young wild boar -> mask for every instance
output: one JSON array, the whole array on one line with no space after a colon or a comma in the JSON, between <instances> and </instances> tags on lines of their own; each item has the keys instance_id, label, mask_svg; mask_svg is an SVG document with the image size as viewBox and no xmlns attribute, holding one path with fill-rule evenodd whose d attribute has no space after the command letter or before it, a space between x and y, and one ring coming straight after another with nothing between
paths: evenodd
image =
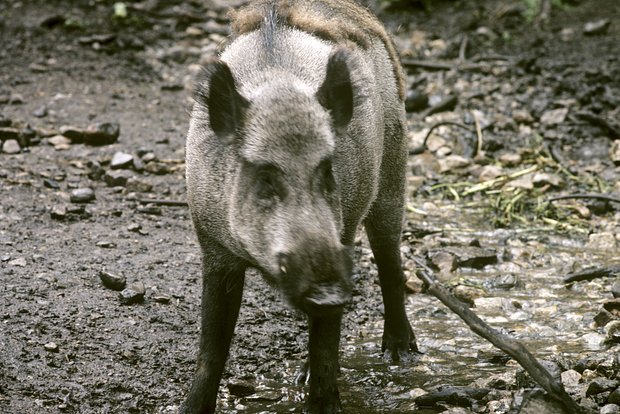
<instances>
[{"instance_id":1,"label":"young wild boar","mask_svg":"<svg viewBox=\"0 0 620 414\"><path fill-rule=\"evenodd\" d=\"M335 413L341 410L337 386L339 342L343 307L351 297L352 247L357 228L364 224L378 268L385 309L385 320L382 349L391 361L405 361L416 348L415 339L404 309L404 280L399 251L404 199L406 151L403 75L394 46L378 20L362 7L349 0L258 0L232 14L233 36L222 55L208 62L196 87L194 107L187 139L187 181L189 206L203 254L202 329L197 371L181 413L214 413L218 390L240 306L246 268L259 268L267 281L279 289L288 302L309 316L309 356L304 375L309 379L309 396L305 404L305 413Z\"/></svg>"}]
</instances>

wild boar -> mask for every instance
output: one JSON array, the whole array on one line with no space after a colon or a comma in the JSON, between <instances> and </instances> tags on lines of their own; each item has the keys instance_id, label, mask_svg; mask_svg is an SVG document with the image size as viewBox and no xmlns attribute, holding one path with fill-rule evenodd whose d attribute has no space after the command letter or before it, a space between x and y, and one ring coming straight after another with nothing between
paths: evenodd
<instances>
[{"instance_id":1,"label":"wild boar","mask_svg":"<svg viewBox=\"0 0 620 414\"><path fill-rule=\"evenodd\" d=\"M385 321L382 346L386 358L396 362L408 359L416 347L415 338L404 308L405 293L399 246L403 216L406 154L404 96L404 78L392 40L375 16L350 0L261 0L231 13L233 35L222 53L206 65L196 85L195 100L186 143L186 172L189 207L203 255L202 325L197 371L181 413L214 413L216 398L240 306L246 268L255 267L292 305L306 313L309 319L309 356L304 368L309 377L309 394L305 404L305 413L337 413L341 408L336 379L339 370L338 353L343 307L351 297L352 247L358 226L364 224L378 269L385 310Z\"/></svg>"}]
</instances>

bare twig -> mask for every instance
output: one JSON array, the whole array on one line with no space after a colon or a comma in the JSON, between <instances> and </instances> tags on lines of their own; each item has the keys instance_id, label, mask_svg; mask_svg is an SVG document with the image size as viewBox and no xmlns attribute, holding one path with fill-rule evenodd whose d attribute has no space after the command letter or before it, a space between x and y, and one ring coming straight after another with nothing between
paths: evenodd
<instances>
[{"instance_id":1,"label":"bare twig","mask_svg":"<svg viewBox=\"0 0 620 414\"><path fill-rule=\"evenodd\" d=\"M551 202L558 200L571 199L595 199L602 200L610 202L620 203L620 197L606 196L608 195L601 194L581 193L576 194L566 195L551 197L546 201Z\"/></svg>"},{"instance_id":2,"label":"bare twig","mask_svg":"<svg viewBox=\"0 0 620 414\"><path fill-rule=\"evenodd\" d=\"M458 315L470 328L473 332L487 340L499 349L505 352L518 362L530 375L550 396L564 407L567 413L592 413L588 409L580 406L567 394L563 387L520 342L498 332L483 321L462 302L457 299L435 280L430 269L420 259L415 259L420 268L416 272L418 277L428 286L427 291Z\"/></svg>"},{"instance_id":3,"label":"bare twig","mask_svg":"<svg viewBox=\"0 0 620 414\"><path fill-rule=\"evenodd\" d=\"M476 149L476 153L473 155L481 155L482 157L482 140L483 138L480 123L477 116L472 111L472 116L474 120L475 124L477 141Z\"/></svg>"},{"instance_id":4,"label":"bare twig","mask_svg":"<svg viewBox=\"0 0 620 414\"><path fill-rule=\"evenodd\" d=\"M459 51L459 61L463 63L466 59L466 55L468 42L469 37L465 34L462 39L460 44Z\"/></svg>"},{"instance_id":5,"label":"bare twig","mask_svg":"<svg viewBox=\"0 0 620 414\"><path fill-rule=\"evenodd\" d=\"M458 96L454 95L450 95L435 105L428 108L420 114L420 118L422 119L433 114L454 109L458 102Z\"/></svg>"},{"instance_id":6,"label":"bare twig","mask_svg":"<svg viewBox=\"0 0 620 414\"><path fill-rule=\"evenodd\" d=\"M175 200L153 199L139 199L138 202L142 204L151 204L165 206L172 206L187 207L188 205L186 201Z\"/></svg>"},{"instance_id":7,"label":"bare twig","mask_svg":"<svg viewBox=\"0 0 620 414\"><path fill-rule=\"evenodd\" d=\"M410 155L415 155L423 153L427 148L427 142L434 129L438 128L439 126L450 125L456 126L466 130L472 133L475 133L472 129L465 125L457 122L451 121L441 121L432 125L426 135L421 145L408 151Z\"/></svg>"}]
</instances>

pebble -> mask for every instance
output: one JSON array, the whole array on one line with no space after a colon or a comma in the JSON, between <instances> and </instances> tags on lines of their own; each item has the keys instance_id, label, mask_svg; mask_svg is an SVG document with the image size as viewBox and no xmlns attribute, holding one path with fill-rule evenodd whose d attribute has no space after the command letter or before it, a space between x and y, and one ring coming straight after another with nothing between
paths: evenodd
<instances>
[{"instance_id":1,"label":"pebble","mask_svg":"<svg viewBox=\"0 0 620 414\"><path fill-rule=\"evenodd\" d=\"M606 335L605 341L610 344L614 344L620 343L620 320L615 320L606 324L604 328Z\"/></svg>"},{"instance_id":2,"label":"pebble","mask_svg":"<svg viewBox=\"0 0 620 414\"><path fill-rule=\"evenodd\" d=\"M58 150L65 150L69 148L71 144L72 140L66 137L67 136L60 135L57 135L53 136L48 139L48 143Z\"/></svg>"},{"instance_id":3,"label":"pebble","mask_svg":"<svg viewBox=\"0 0 620 414\"><path fill-rule=\"evenodd\" d=\"M12 154L16 154L20 152L21 148L18 141L14 139L5 140L2 146L2 151L3 153Z\"/></svg>"},{"instance_id":4,"label":"pebble","mask_svg":"<svg viewBox=\"0 0 620 414\"><path fill-rule=\"evenodd\" d=\"M567 390L574 389L578 387L582 377L580 373L576 371L571 369L561 373L561 379L562 383Z\"/></svg>"},{"instance_id":5,"label":"pebble","mask_svg":"<svg viewBox=\"0 0 620 414\"><path fill-rule=\"evenodd\" d=\"M610 19L600 19L600 20L589 22L584 25L583 32L586 35L595 35L604 34L607 30L610 24Z\"/></svg>"},{"instance_id":6,"label":"pebble","mask_svg":"<svg viewBox=\"0 0 620 414\"><path fill-rule=\"evenodd\" d=\"M243 380L235 380L228 382L227 387L230 393L235 396L244 397L254 394L256 390L255 386L251 382Z\"/></svg>"},{"instance_id":7,"label":"pebble","mask_svg":"<svg viewBox=\"0 0 620 414\"><path fill-rule=\"evenodd\" d=\"M617 388L619 384L618 380L614 380L602 377L597 377L591 381L586 390L586 396L595 395L604 392L613 390Z\"/></svg>"},{"instance_id":8,"label":"pebble","mask_svg":"<svg viewBox=\"0 0 620 414\"><path fill-rule=\"evenodd\" d=\"M620 406L615 404L607 404L600 409L600 414L619 414L620 412Z\"/></svg>"},{"instance_id":9,"label":"pebble","mask_svg":"<svg viewBox=\"0 0 620 414\"><path fill-rule=\"evenodd\" d=\"M603 232L599 233L593 233L589 235L588 240L585 246L586 248L601 251L613 251L617 248L617 244L615 236L612 232Z\"/></svg>"},{"instance_id":10,"label":"pebble","mask_svg":"<svg viewBox=\"0 0 620 414\"><path fill-rule=\"evenodd\" d=\"M47 178L46 177L43 181L43 184L45 188L55 189L59 189L60 188L60 184L55 180Z\"/></svg>"},{"instance_id":11,"label":"pebble","mask_svg":"<svg viewBox=\"0 0 620 414\"><path fill-rule=\"evenodd\" d=\"M543 125L548 125L548 126L560 124L564 122L568 113L568 108L560 108L557 109L545 111L542 115L540 120Z\"/></svg>"},{"instance_id":12,"label":"pebble","mask_svg":"<svg viewBox=\"0 0 620 414\"><path fill-rule=\"evenodd\" d=\"M165 304L166 304L170 303L171 299L171 296L164 294L157 294L153 296L153 300L158 303Z\"/></svg>"},{"instance_id":13,"label":"pebble","mask_svg":"<svg viewBox=\"0 0 620 414\"><path fill-rule=\"evenodd\" d=\"M48 112L47 108L45 106L41 106L33 111L32 115L38 118L42 118L46 116L47 116Z\"/></svg>"},{"instance_id":14,"label":"pebble","mask_svg":"<svg viewBox=\"0 0 620 414\"><path fill-rule=\"evenodd\" d=\"M522 161L522 157L520 154L516 153L507 153L502 155L501 155L499 159L502 164L509 167L514 166L520 165Z\"/></svg>"},{"instance_id":15,"label":"pebble","mask_svg":"<svg viewBox=\"0 0 620 414\"><path fill-rule=\"evenodd\" d=\"M146 163L145 167L144 167L147 172L157 175L162 175L169 174L170 170L169 166L163 163L154 161L149 161L151 162Z\"/></svg>"},{"instance_id":16,"label":"pebble","mask_svg":"<svg viewBox=\"0 0 620 414\"><path fill-rule=\"evenodd\" d=\"M104 180L108 186L113 187L121 186L125 186L128 181L134 175L128 170L115 170L113 171L107 171L104 176Z\"/></svg>"},{"instance_id":17,"label":"pebble","mask_svg":"<svg viewBox=\"0 0 620 414\"><path fill-rule=\"evenodd\" d=\"M159 207L155 205L151 204L147 204L146 206L141 206L136 209L140 213L154 215L162 215L162 209Z\"/></svg>"},{"instance_id":18,"label":"pebble","mask_svg":"<svg viewBox=\"0 0 620 414\"><path fill-rule=\"evenodd\" d=\"M609 150L609 155L611 159L614 163L616 165L620 165L620 140L616 140L612 142L612 143Z\"/></svg>"},{"instance_id":19,"label":"pebble","mask_svg":"<svg viewBox=\"0 0 620 414\"><path fill-rule=\"evenodd\" d=\"M72 191L70 197L70 201L73 203L88 203L95 200L95 192L90 188L79 188Z\"/></svg>"},{"instance_id":20,"label":"pebble","mask_svg":"<svg viewBox=\"0 0 620 414\"><path fill-rule=\"evenodd\" d=\"M114 274L106 271L100 271L99 276L104 286L110 289L118 291L122 291L126 286L126 280L125 276L119 275Z\"/></svg>"},{"instance_id":21,"label":"pebble","mask_svg":"<svg viewBox=\"0 0 620 414\"><path fill-rule=\"evenodd\" d=\"M144 193L152 191L153 185L144 181L140 180L135 177L131 177L126 182L125 186L129 192L139 192Z\"/></svg>"},{"instance_id":22,"label":"pebble","mask_svg":"<svg viewBox=\"0 0 620 414\"><path fill-rule=\"evenodd\" d=\"M51 218L57 220L63 220L65 219L67 215L67 211L65 207L57 205L58 206L53 206L50 213L51 213Z\"/></svg>"},{"instance_id":23,"label":"pebble","mask_svg":"<svg viewBox=\"0 0 620 414\"><path fill-rule=\"evenodd\" d=\"M122 152L116 152L113 157L109 166L113 169L124 169L132 165L133 161L133 155Z\"/></svg>"},{"instance_id":24,"label":"pebble","mask_svg":"<svg viewBox=\"0 0 620 414\"><path fill-rule=\"evenodd\" d=\"M19 129L10 127L6 126L8 127L0 127L0 141L3 141L11 139L17 140L19 137Z\"/></svg>"},{"instance_id":25,"label":"pebble","mask_svg":"<svg viewBox=\"0 0 620 414\"><path fill-rule=\"evenodd\" d=\"M115 248L116 246L117 245L113 242L106 240L101 240L96 243L96 246L102 248Z\"/></svg>"},{"instance_id":26,"label":"pebble","mask_svg":"<svg viewBox=\"0 0 620 414\"><path fill-rule=\"evenodd\" d=\"M620 387L618 388L617 388L613 391L610 394L608 398L608 402L614 404L620 405Z\"/></svg>"},{"instance_id":27,"label":"pebble","mask_svg":"<svg viewBox=\"0 0 620 414\"><path fill-rule=\"evenodd\" d=\"M25 267L27 264L26 259L24 258L17 258L8 262L9 266Z\"/></svg>"},{"instance_id":28,"label":"pebble","mask_svg":"<svg viewBox=\"0 0 620 414\"><path fill-rule=\"evenodd\" d=\"M556 174L546 173L536 173L532 180L533 184L537 187L541 187L547 185L554 187L558 187L562 186L564 182L560 176Z\"/></svg>"},{"instance_id":29,"label":"pebble","mask_svg":"<svg viewBox=\"0 0 620 414\"><path fill-rule=\"evenodd\" d=\"M44 345L44 347L46 351L55 353L59 351L59 349L58 345L54 342L49 342Z\"/></svg>"},{"instance_id":30,"label":"pebble","mask_svg":"<svg viewBox=\"0 0 620 414\"><path fill-rule=\"evenodd\" d=\"M459 155L450 155L442 159L439 159L440 172L450 172L454 169L464 168L471 164L471 160Z\"/></svg>"},{"instance_id":31,"label":"pebble","mask_svg":"<svg viewBox=\"0 0 620 414\"><path fill-rule=\"evenodd\" d=\"M620 298L620 281L615 281L611 288L611 291L614 298Z\"/></svg>"},{"instance_id":32,"label":"pebble","mask_svg":"<svg viewBox=\"0 0 620 414\"><path fill-rule=\"evenodd\" d=\"M134 282L126 287L125 289L120 292L119 297L121 304L129 305L137 303L143 302L145 293L145 288L143 282Z\"/></svg>"},{"instance_id":33,"label":"pebble","mask_svg":"<svg viewBox=\"0 0 620 414\"><path fill-rule=\"evenodd\" d=\"M486 165L480 170L479 179L480 182L483 182L491 180L496 178L502 174L503 172L502 168L498 166L494 165Z\"/></svg>"}]
</instances>

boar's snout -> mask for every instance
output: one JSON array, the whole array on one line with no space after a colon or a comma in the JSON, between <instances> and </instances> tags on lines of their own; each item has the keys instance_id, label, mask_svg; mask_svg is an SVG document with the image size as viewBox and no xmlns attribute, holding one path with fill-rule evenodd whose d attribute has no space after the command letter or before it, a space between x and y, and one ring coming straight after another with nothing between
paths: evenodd
<instances>
[{"instance_id":1,"label":"boar's snout","mask_svg":"<svg viewBox=\"0 0 620 414\"><path fill-rule=\"evenodd\" d=\"M351 300L351 281L352 261L350 256L344 247L327 252L310 254L306 252L301 254L285 253L278 253L278 260L281 284L284 293L293 305L311 315L318 316L338 311Z\"/></svg>"}]
</instances>

